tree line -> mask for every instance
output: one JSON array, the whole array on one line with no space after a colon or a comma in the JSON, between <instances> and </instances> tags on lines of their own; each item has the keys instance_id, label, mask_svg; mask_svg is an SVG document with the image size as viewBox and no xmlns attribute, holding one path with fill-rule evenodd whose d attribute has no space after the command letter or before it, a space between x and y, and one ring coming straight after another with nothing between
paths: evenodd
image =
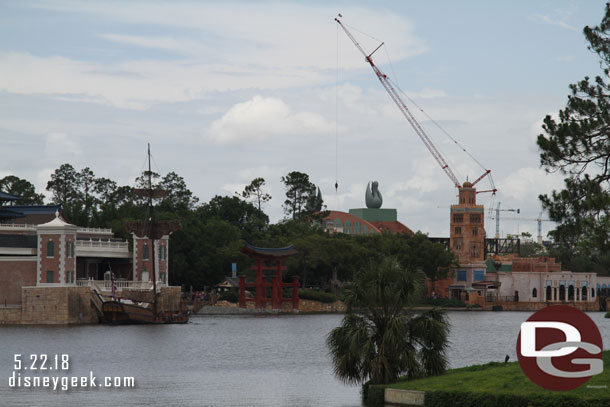
<instances>
[{"instance_id":1,"label":"tree line","mask_svg":"<svg viewBox=\"0 0 610 407\"><path fill-rule=\"evenodd\" d=\"M405 268L421 270L434 279L444 276L455 258L439 244L432 244L423 233L418 233L413 236L387 234L368 236L351 236L339 233L330 235L322 228L321 219L326 212L320 190L305 173L293 171L280 178L285 188L285 198L282 205L286 218L275 224L271 223L263 208L272 198L266 191L264 178L257 177L241 191L231 196L215 196L207 202L200 203L181 176L173 171L163 175L152 172L150 176L153 188L167 190L168 194L155 204L155 218L181 221L182 229L172 235L169 254L171 284L201 289L215 285L230 273L232 263L237 263L240 273L249 271L250 260L239 252L246 242L261 247L282 247L293 244L299 253L287 261L288 276L299 275L303 286L328 287L334 270L341 281L350 280L363 263L389 256L396 256ZM148 173L144 173L134 180L134 186L119 185L111 179L99 177L88 167L78 170L69 164L64 164L55 170L46 186L52 204L61 204L63 213L71 222L80 226L110 228L118 238L130 239L124 227L126 222L146 219L147 202L135 193L135 189L148 187ZM43 204L45 196L37 193L30 182L12 175L0 179L0 191L22 196L18 204Z\"/></svg>"}]
</instances>

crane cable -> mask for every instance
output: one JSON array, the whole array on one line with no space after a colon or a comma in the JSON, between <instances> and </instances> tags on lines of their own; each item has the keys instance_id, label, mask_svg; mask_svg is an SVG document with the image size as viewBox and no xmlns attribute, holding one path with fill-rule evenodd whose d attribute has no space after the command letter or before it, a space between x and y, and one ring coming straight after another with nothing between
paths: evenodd
<instances>
[{"instance_id":1,"label":"crane cable","mask_svg":"<svg viewBox=\"0 0 610 407\"><path fill-rule=\"evenodd\" d=\"M339 75L339 27L337 24L336 29L336 72L335 95L335 197L337 206L338 208L338 142L338 116L339 104L338 97Z\"/></svg>"},{"instance_id":2,"label":"crane cable","mask_svg":"<svg viewBox=\"0 0 610 407\"><path fill-rule=\"evenodd\" d=\"M398 84L389 78L387 78L398 91L403 95L421 112L456 145L474 161L478 165L485 171L489 170L453 137L435 120L408 95L402 90ZM383 43L383 41L356 28L350 25L343 23L346 26L378 42ZM394 78L398 78L395 72L386 45L385 49L389 64ZM493 188L495 188L493 178L490 171L487 175Z\"/></svg>"}]
</instances>

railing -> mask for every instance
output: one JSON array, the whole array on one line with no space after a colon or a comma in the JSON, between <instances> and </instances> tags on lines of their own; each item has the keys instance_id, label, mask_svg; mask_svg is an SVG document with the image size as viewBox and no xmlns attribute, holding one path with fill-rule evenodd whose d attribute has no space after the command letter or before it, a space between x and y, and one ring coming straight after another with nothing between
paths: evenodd
<instances>
[{"instance_id":1,"label":"railing","mask_svg":"<svg viewBox=\"0 0 610 407\"><path fill-rule=\"evenodd\" d=\"M0 223L0 230L35 230L38 225L30 224L18 224L4 223ZM112 234L112 229L106 228L98 228L78 227L77 232L79 233L102 234Z\"/></svg>"},{"instance_id":2,"label":"railing","mask_svg":"<svg viewBox=\"0 0 610 407\"><path fill-rule=\"evenodd\" d=\"M35 230L37 225L27 224L16 224L0 223L0 230Z\"/></svg>"},{"instance_id":3,"label":"railing","mask_svg":"<svg viewBox=\"0 0 610 407\"><path fill-rule=\"evenodd\" d=\"M112 234L112 229L104 228L95 228L83 227L79 227L77 230L78 233L94 233L99 234L97 233L108 234Z\"/></svg>"},{"instance_id":4,"label":"railing","mask_svg":"<svg viewBox=\"0 0 610 407\"><path fill-rule=\"evenodd\" d=\"M112 284L111 280L94 280L80 279L76 281L76 285L80 287L87 287L96 288L99 292L106 291L112 291ZM152 281L134 281L116 280L115 283L117 289L151 290L152 290L153 286ZM157 281L157 287L166 286L165 282Z\"/></svg>"},{"instance_id":5,"label":"railing","mask_svg":"<svg viewBox=\"0 0 610 407\"><path fill-rule=\"evenodd\" d=\"M128 249L128 242L101 241L91 240L76 240L75 244L77 248L78 247L89 248L107 248L124 249Z\"/></svg>"}]
</instances>

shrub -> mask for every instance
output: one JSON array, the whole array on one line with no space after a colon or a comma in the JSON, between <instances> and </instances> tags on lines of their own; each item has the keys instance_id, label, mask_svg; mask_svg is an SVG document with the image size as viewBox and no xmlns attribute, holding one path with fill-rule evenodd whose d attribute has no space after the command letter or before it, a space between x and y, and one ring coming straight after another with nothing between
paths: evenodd
<instances>
[{"instance_id":1,"label":"shrub","mask_svg":"<svg viewBox=\"0 0 610 407\"><path fill-rule=\"evenodd\" d=\"M384 406L385 396L384 397L385 390L385 386L381 385L373 385L368 382L362 385L362 394L364 403L367 407L380 406Z\"/></svg>"},{"instance_id":2,"label":"shrub","mask_svg":"<svg viewBox=\"0 0 610 407\"><path fill-rule=\"evenodd\" d=\"M220 294L219 299L220 300L229 301L227 302L233 303L237 303L239 298L239 293L235 290L230 290Z\"/></svg>"},{"instance_id":3,"label":"shrub","mask_svg":"<svg viewBox=\"0 0 610 407\"><path fill-rule=\"evenodd\" d=\"M308 289L299 289L299 298L302 299L318 301L324 303L332 303L338 300L338 297L330 293L321 292Z\"/></svg>"},{"instance_id":4,"label":"shrub","mask_svg":"<svg viewBox=\"0 0 610 407\"><path fill-rule=\"evenodd\" d=\"M605 317L606 318L610 318L610 311L608 312L606 312Z\"/></svg>"},{"instance_id":5,"label":"shrub","mask_svg":"<svg viewBox=\"0 0 610 407\"><path fill-rule=\"evenodd\" d=\"M477 406L480 407L519 407L523 406L538 407L600 407L608 405L608 400L600 399L591 399L585 400L569 396L557 395L559 396L525 395L521 396L513 395L485 393L480 393L433 391L428 391L425 395L424 407L442 407L446 406L461 407Z\"/></svg>"}]
</instances>

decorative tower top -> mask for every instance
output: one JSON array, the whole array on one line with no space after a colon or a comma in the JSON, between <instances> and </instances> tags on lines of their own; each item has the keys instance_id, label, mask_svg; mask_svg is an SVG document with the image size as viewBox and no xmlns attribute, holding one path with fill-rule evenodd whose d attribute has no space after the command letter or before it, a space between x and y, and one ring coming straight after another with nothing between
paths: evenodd
<instances>
[{"instance_id":1,"label":"decorative tower top","mask_svg":"<svg viewBox=\"0 0 610 407\"><path fill-rule=\"evenodd\" d=\"M371 188L371 182L368 183L365 195L365 200L367 208L372 209L377 209L381 208L383 200L381 194L378 189L378 182L373 180Z\"/></svg>"}]
</instances>

